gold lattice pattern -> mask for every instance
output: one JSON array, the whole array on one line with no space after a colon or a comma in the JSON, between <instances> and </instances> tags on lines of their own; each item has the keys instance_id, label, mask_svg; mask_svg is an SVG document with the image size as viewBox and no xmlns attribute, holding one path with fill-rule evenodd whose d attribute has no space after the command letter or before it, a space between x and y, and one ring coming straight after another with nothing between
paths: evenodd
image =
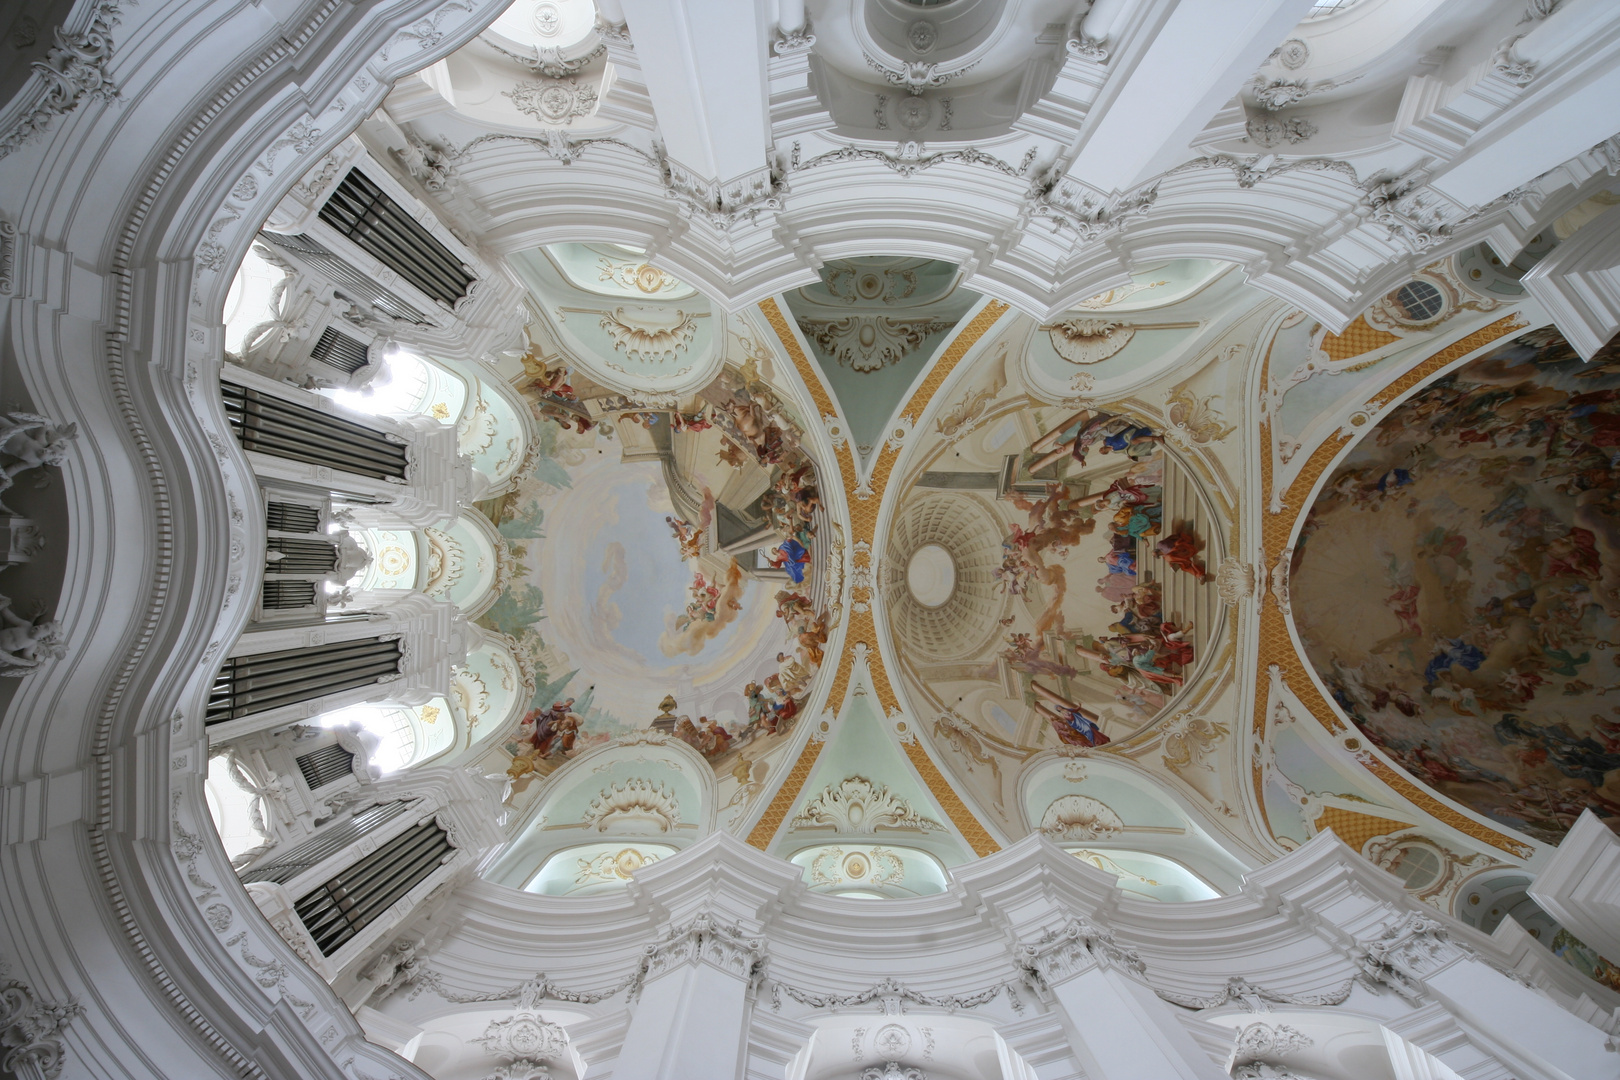
<instances>
[{"instance_id":1,"label":"gold lattice pattern","mask_svg":"<svg viewBox=\"0 0 1620 1080\"><path fill-rule=\"evenodd\" d=\"M1325 335L1321 348L1331 360L1337 361L1364 354L1399 340L1397 335L1370 327L1364 315L1358 317L1347 326L1342 335Z\"/></svg>"},{"instance_id":2,"label":"gold lattice pattern","mask_svg":"<svg viewBox=\"0 0 1620 1080\"><path fill-rule=\"evenodd\" d=\"M1328 806L1323 809L1316 822L1317 831L1331 829L1335 835L1354 850L1360 852L1367 841L1376 836L1382 836L1411 827L1407 823L1355 812L1335 806Z\"/></svg>"},{"instance_id":3,"label":"gold lattice pattern","mask_svg":"<svg viewBox=\"0 0 1620 1080\"><path fill-rule=\"evenodd\" d=\"M849 612L844 642L828 701L829 710L838 708L847 693L857 646L864 644L874 692L886 716L899 710L899 703L889 679L870 609ZM877 517L886 484L899 452L897 445L888 441L879 454L865 499L856 495L859 478L847 439L835 452L850 516L850 544L874 543ZM915 421L960 360L1009 307L992 300L963 328L931 368L928 375L907 403L904 413ZM926 770L917 765L931 791L962 834L980 855L999 848L920 747L907 743L907 754L929 762ZM784 314L774 298L762 301L759 307L824 417L837 412L817 370L799 345ZM822 743L809 742L747 841L760 849L767 847L802 789ZM852 601L871 601L870 590L852 590Z\"/></svg>"},{"instance_id":4,"label":"gold lattice pattern","mask_svg":"<svg viewBox=\"0 0 1620 1080\"><path fill-rule=\"evenodd\" d=\"M1264 738L1269 706L1269 668L1275 664L1304 707L1331 733L1348 731L1343 719L1317 688L1292 637L1286 615L1280 609L1273 594L1268 592L1261 601L1253 730L1257 738ZM1264 515L1262 522L1262 576L1278 563L1320 477L1353 436L1335 433L1316 448L1281 498L1284 513ZM1531 846L1456 811L1365 750L1356 757L1378 778L1428 814L1468 836L1523 858L1533 853ZM1516 315L1508 315L1435 353L1370 396L1369 404L1381 409L1453 362L1529 325ZM1269 423L1262 424L1261 490L1270 493L1273 482L1273 432ZM1253 769L1257 795L1263 782L1263 770ZM1366 349L1343 354L1353 356Z\"/></svg>"},{"instance_id":5,"label":"gold lattice pattern","mask_svg":"<svg viewBox=\"0 0 1620 1080\"><path fill-rule=\"evenodd\" d=\"M912 738L903 743L907 755L939 802L947 815L958 827L964 838L976 855L985 856L1000 850L999 845L966 806L916 739Z\"/></svg>"},{"instance_id":6,"label":"gold lattice pattern","mask_svg":"<svg viewBox=\"0 0 1620 1080\"><path fill-rule=\"evenodd\" d=\"M822 740L811 740L806 745L767 809L748 837L748 843L762 850L766 848L785 820L788 811L806 784L816 760L826 744Z\"/></svg>"}]
</instances>

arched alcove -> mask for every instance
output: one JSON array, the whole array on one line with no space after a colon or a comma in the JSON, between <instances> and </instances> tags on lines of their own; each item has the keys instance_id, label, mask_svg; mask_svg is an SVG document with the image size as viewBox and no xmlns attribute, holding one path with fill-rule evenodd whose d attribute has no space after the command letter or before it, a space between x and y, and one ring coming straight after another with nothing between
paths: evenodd
<instances>
[{"instance_id":1,"label":"arched alcove","mask_svg":"<svg viewBox=\"0 0 1620 1080\"><path fill-rule=\"evenodd\" d=\"M1051 752L1033 757L1018 779L1020 806L1029 830L1037 831L1092 866L1118 877L1124 891L1167 902L1203 899L1236 891L1249 865L1220 841L1220 835L1186 799L1172 793L1156 778L1129 764L1111 761L1106 756L1064 757Z\"/></svg>"},{"instance_id":2,"label":"arched alcove","mask_svg":"<svg viewBox=\"0 0 1620 1080\"><path fill-rule=\"evenodd\" d=\"M624 885L638 866L666 857L703 838L714 826L716 784L713 771L700 754L680 740L657 736L649 739L633 737L593 748L548 775L509 845L484 876L499 884L557 895L575 895L574 885L601 886L586 893ZM576 879L584 875L592 880L564 885L569 871ZM620 852L630 848L639 854L619 859Z\"/></svg>"}]
</instances>

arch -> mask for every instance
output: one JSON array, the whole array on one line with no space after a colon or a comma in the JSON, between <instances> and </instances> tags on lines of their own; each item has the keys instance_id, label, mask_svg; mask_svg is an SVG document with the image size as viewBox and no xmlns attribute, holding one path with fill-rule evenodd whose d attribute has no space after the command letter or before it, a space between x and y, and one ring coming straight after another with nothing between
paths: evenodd
<instances>
[{"instance_id":1,"label":"arch","mask_svg":"<svg viewBox=\"0 0 1620 1080\"><path fill-rule=\"evenodd\" d=\"M962 1014L912 1008L903 1014L874 1017L867 1013L819 1015L803 1020L814 1030L789 1063L786 1075L794 1080L843 1080L866 1073L882 1076L891 1061L899 1066L898 1076L905 1076L908 1069L919 1069L932 1080L1034 1080L1035 1070L1006 1041L993 1023Z\"/></svg>"},{"instance_id":2,"label":"arch","mask_svg":"<svg viewBox=\"0 0 1620 1080\"><path fill-rule=\"evenodd\" d=\"M611 837L620 845L646 843L681 851L714 831L717 785L712 767L696 750L680 740L645 732L595 747L572 759L545 778L504 852L484 874L491 882L524 889L564 850L592 846L591 860L618 852L593 847Z\"/></svg>"},{"instance_id":3,"label":"arch","mask_svg":"<svg viewBox=\"0 0 1620 1080\"><path fill-rule=\"evenodd\" d=\"M456 669L450 680L449 707L456 720L461 746L468 750L490 742L492 736L511 730L534 696L533 682L504 637L469 623L474 638L465 662Z\"/></svg>"},{"instance_id":4,"label":"arch","mask_svg":"<svg viewBox=\"0 0 1620 1080\"><path fill-rule=\"evenodd\" d=\"M1112 858L1113 851L1130 852L1151 839L1154 853L1182 867L1219 894L1230 894L1239 887L1243 874L1257 864L1256 854L1245 850L1195 803L1134 762L1108 754L1066 755L1054 749L1031 756L1017 780L1018 809L1028 832L1041 832L1067 849L1081 850ZM1120 868L1097 866L1109 873L1136 873L1122 863ZM1144 888L1133 890L1152 896L1156 890ZM1065 799L1076 800L1073 806L1061 803Z\"/></svg>"},{"instance_id":5,"label":"arch","mask_svg":"<svg viewBox=\"0 0 1620 1080\"><path fill-rule=\"evenodd\" d=\"M499 599L514 573L514 558L505 540L485 515L475 509L468 509L453 520L424 530L420 537L427 556L421 577L421 588L429 596L455 604L470 620L480 617Z\"/></svg>"}]
</instances>

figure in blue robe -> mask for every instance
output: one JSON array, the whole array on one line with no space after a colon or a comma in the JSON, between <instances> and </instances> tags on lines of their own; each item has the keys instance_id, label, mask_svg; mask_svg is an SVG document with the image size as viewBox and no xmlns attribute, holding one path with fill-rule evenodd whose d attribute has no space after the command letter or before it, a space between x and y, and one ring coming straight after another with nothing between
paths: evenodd
<instances>
[{"instance_id":1,"label":"figure in blue robe","mask_svg":"<svg viewBox=\"0 0 1620 1080\"><path fill-rule=\"evenodd\" d=\"M809 551L797 539L787 539L767 559L774 568L785 570L795 584L803 584L809 557Z\"/></svg>"},{"instance_id":2,"label":"figure in blue robe","mask_svg":"<svg viewBox=\"0 0 1620 1080\"><path fill-rule=\"evenodd\" d=\"M1101 731L1097 724L1088 718L1080 710L1064 708L1057 711L1061 715L1051 718L1062 742L1073 745L1099 746L1110 742L1109 737Z\"/></svg>"},{"instance_id":3,"label":"figure in blue robe","mask_svg":"<svg viewBox=\"0 0 1620 1080\"><path fill-rule=\"evenodd\" d=\"M1439 651L1429 662L1425 670L1426 685L1433 685L1441 672L1448 670L1454 665L1459 665L1470 671L1477 670L1485 658L1483 651L1460 638L1446 639L1437 639Z\"/></svg>"}]
</instances>

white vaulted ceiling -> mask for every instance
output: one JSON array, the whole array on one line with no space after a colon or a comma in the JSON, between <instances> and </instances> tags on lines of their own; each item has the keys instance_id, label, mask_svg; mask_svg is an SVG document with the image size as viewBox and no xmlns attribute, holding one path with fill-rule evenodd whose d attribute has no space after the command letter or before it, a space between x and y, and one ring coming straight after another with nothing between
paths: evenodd
<instances>
[{"instance_id":1,"label":"white vaulted ceiling","mask_svg":"<svg viewBox=\"0 0 1620 1080\"><path fill-rule=\"evenodd\" d=\"M0 14L0 54L17 66L0 107L0 570L0 866L0 1071L52 1075L410 1077L707 1075L896 1078L1608 1076L1620 993L1608 926L1620 762L1606 692L1615 617L1615 339L1620 306L1620 8L1610 0L506 0L86 0ZM414 850L362 918L341 907L352 871L409 829L446 845ZM707 983L655 985L684 948Z\"/></svg>"}]
</instances>

